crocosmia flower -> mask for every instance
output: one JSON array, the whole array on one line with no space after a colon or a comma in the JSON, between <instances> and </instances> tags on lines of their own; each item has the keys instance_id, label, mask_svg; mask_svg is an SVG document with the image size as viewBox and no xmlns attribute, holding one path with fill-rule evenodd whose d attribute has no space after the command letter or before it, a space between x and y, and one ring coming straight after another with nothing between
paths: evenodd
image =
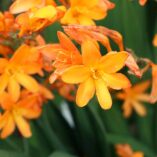
<instances>
[{"instance_id":1,"label":"crocosmia flower","mask_svg":"<svg viewBox=\"0 0 157 157\"><path fill-rule=\"evenodd\" d=\"M95 92L101 107L104 109L108 109L111 108L112 102L111 96L108 88L110 88L118 90L124 88L130 87L130 82L125 75L121 74L122 73L117 73L125 64L126 59L128 58L128 54L125 52L121 52L117 53L115 52L111 52L104 56L102 56L99 50L98 44L95 41L89 40L82 44L82 56L83 64L81 65L76 65L72 66L65 71L62 76L63 81L67 83L75 84L79 84L78 91L77 89L76 101L77 105L81 107L85 106L94 95Z\"/></svg>"}]
</instances>

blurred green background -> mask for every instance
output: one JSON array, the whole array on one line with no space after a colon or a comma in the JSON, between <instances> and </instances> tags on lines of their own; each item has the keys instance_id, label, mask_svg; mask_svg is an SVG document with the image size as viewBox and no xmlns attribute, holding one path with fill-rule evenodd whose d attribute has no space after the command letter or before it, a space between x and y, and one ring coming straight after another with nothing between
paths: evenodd
<instances>
[{"instance_id":1,"label":"blurred green background","mask_svg":"<svg viewBox=\"0 0 157 157\"><path fill-rule=\"evenodd\" d=\"M55 99L44 105L43 109L43 113L40 119L31 122L31 124L33 135L30 139L23 139L17 132L13 135L5 140L0 140L0 157L116 157L114 146L114 144L121 143L129 143L133 149L143 151L146 157L153 157L157 156L157 108L156 104L152 105L148 104L145 105L148 110L147 116L143 118L134 113L130 119L124 119L122 114L121 107L122 102L115 99L113 101L113 106L111 110L105 111L100 108L95 99L93 99L87 107L79 109L73 102L68 102L63 98L57 95ZM105 19L96 23L118 31L123 35L125 47L133 50L138 57L147 57L157 63L157 48L152 46L152 40L155 33L157 33L157 3L153 0L148 0L148 2L143 8L139 5L137 0L111 0L116 3L116 8L110 11L106 19ZM47 42L58 42L56 32L61 29L60 23L56 23L45 30L43 34ZM0 0L0 10L7 10L10 3L10 0ZM132 82L138 82L141 80L129 75ZM151 78L149 72L143 79L147 78Z\"/></svg>"}]
</instances>

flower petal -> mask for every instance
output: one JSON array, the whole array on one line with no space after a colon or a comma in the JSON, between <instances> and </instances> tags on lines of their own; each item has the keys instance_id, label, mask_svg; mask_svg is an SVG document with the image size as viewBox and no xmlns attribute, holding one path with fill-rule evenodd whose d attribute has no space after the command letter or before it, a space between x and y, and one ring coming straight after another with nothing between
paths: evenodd
<instances>
[{"instance_id":1,"label":"flower petal","mask_svg":"<svg viewBox=\"0 0 157 157\"><path fill-rule=\"evenodd\" d=\"M14 112L13 115L14 115L14 119L19 130L23 136L27 138L31 136L33 134L31 132L29 123L23 118L19 115Z\"/></svg>"},{"instance_id":2,"label":"flower petal","mask_svg":"<svg viewBox=\"0 0 157 157\"><path fill-rule=\"evenodd\" d=\"M42 0L25 0L27 1L21 0L17 0L11 5L10 10L10 11L12 14L16 14L27 11L32 8L34 7L38 7L42 5L44 1Z\"/></svg>"},{"instance_id":3,"label":"flower petal","mask_svg":"<svg viewBox=\"0 0 157 157\"><path fill-rule=\"evenodd\" d=\"M94 95L95 91L95 86L94 82L92 78L87 79L85 82L84 82L80 84L78 89L77 91L76 100L76 104L80 107L81 107L85 106Z\"/></svg>"},{"instance_id":4,"label":"flower petal","mask_svg":"<svg viewBox=\"0 0 157 157\"><path fill-rule=\"evenodd\" d=\"M58 37L61 45L62 47L63 48L67 50L75 51L75 52L79 53L79 50L77 48L67 36L62 32L58 31L57 34Z\"/></svg>"},{"instance_id":5,"label":"flower petal","mask_svg":"<svg viewBox=\"0 0 157 157\"><path fill-rule=\"evenodd\" d=\"M112 105L112 101L111 96L105 83L102 79L97 79L99 80L95 80L96 89L96 93L100 106L104 109L110 109Z\"/></svg>"},{"instance_id":6,"label":"flower petal","mask_svg":"<svg viewBox=\"0 0 157 157\"><path fill-rule=\"evenodd\" d=\"M67 69L62 75L62 80L67 83L75 84L83 82L87 79L89 78L90 74L89 69L86 67L82 65L75 65L77 66L73 66Z\"/></svg>"},{"instance_id":7,"label":"flower petal","mask_svg":"<svg viewBox=\"0 0 157 157\"><path fill-rule=\"evenodd\" d=\"M1 74L4 70L4 69L8 63L8 60L4 58L0 58L0 72Z\"/></svg>"},{"instance_id":8,"label":"flower petal","mask_svg":"<svg viewBox=\"0 0 157 157\"><path fill-rule=\"evenodd\" d=\"M9 78L10 77L6 74L4 74L0 76L0 93L3 93L8 84Z\"/></svg>"},{"instance_id":9,"label":"flower petal","mask_svg":"<svg viewBox=\"0 0 157 157\"><path fill-rule=\"evenodd\" d=\"M125 100L125 101L122 106L123 112L124 117L126 118L130 117L130 116L132 112L132 108L133 110L131 103L130 105L130 101L129 100Z\"/></svg>"},{"instance_id":10,"label":"flower petal","mask_svg":"<svg viewBox=\"0 0 157 157\"><path fill-rule=\"evenodd\" d=\"M16 79L18 82L20 84L24 87L30 91L34 93L39 91L39 86L36 80L32 77L23 73L16 73Z\"/></svg>"},{"instance_id":11,"label":"flower petal","mask_svg":"<svg viewBox=\"0 0 157 157\"><path fill-rule=\"evenodd\" d=\"M128 88L132 85L131 84L127 77L124 75L120 73L111 74L103 73L102 75L102 79L105 81L106 85L113 89L117 89L117 90L121 89Z\"/></svg>"},{"instance_id":12,"label":"flower petal","mask_svg":"<svg viewBox=\"0 0 157 157\"><path fill-rule=\"evenodd\" d=\"M142 93L148 89L150 85L150 81L148 80L146 81L145 81L135 85L136 86L133 86L132 90L137 93Z\"/></svg>"},{"instance_id":13,"label":"flower petal","mask_svg":"<svg viewBox=\"0 0 157 157\"><path fill-rule=\"evenodd\" d=\"M136 112L141 116L145 116L147 112L145 107L140 103L136 101L133 101L132 104Z\"/></svg>"},{"instance_id":14,"label":"flower petal","mask_svg":"<svg viewBox=\"0 0 157 157\"><path fill-rule=\"evenodd\" d=\"M150 102L150 95L148 94L141 94L137 95L136 99L140 101L146 102Z\"/></svg>"},{"instance_id":15,"label":"flower petal","mask_svg":"<svg viewBox=\"0 0 157 157\"><path fill-rule=\"evenodd\" d=\"M70 3L73 8L73 6L77 6L81 5L79 6L91 7L96 6L94 5L98 4L99 1L97 0L90 0L90 3L89 1L81 0L70 0Z\"/></svg>"},{"instance_id":16,"label":"flower petal","mask_svg":"<svg viewBox=\"0 0 157 157\"><path fill-rule=\"evenodd\" d=\"M95 22L89 17L85 15L81 15L81 13L77 18L78 24L88 26L95 25Z\"/></svg>"},{"instance_id":17,"label":"flower petal","mask_svg":"<svg viewBox=\"0 0 157 157\"><path fill-rule=\"evenodd\" d=\"M20 86L16 80L12 77L9 79L8 87L8 91L10 95L12 100L15 102L19 99L20 95Z\"/></svg>"},{"instance_id":18,"label":"flower petal","mask_svg":"<svg viewBox=\"0 0 157 157\"><path fill-rule=\"evenodd\" d=\"M100 63L99 69L100 69L107 73L114 73L120 70L125 64L125 62L128 57L128 53L126 52L117 52L119 53L113 52L111 52L101 58Z\"/></svg>"},{"instance_id":19,"label":"flower petal","mask_svg":"<svg viewBox=\"0 0 157 157\"><path fill-rule=\"evenodd\" d=\"M3 139L7 137L13 133L15 129L15 123L13 118L12 115L9 115L6 123L2 130L1 134L1 138Z\"/></svg>"},{"instance_id":20,"label":"flower petal","mask_svg":"<svg viewBox=\"0 0 157 157\"><path fill-rule=\"evenodd\" d=\"M44 19L51 20L57 15L57 11L55 7L53 6L49 5L44 7L43 7L39 9L34 13L33 17L34 19L37 18L38 19L39 18Z\"/></svg>"},{"instance_id":21,"label":"flower petal","mask_svg":"<svg viewBox=\"0 0 157 157\"><path fill-rule=\"evenodd\" d=\"M97 42L95 42L91 40L86 40L88 41L84 41L81 46L82 51L83 63L88 66L98 63L98 62L101 57L101 55L96 43Z\"/></svg>"}]
</instances>

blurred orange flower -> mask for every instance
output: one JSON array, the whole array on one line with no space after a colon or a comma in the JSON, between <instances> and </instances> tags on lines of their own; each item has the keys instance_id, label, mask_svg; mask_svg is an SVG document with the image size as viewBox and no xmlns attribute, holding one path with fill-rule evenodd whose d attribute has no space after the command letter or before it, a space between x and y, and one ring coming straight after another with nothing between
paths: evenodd
<instances>
[{"instance_id":1,"label":"blurred orange flower","mask_svg":"<svg viewBox=\"0 0 157 157\"><path fill-rule=\"evenodd\" d=\"M12 56L10 60L4 58L0 58L0 94L1 92L2 94L7 87L9 94L10 92L11 97L14 101L18 100L20 95L20 85L29 90L32 92L38 92L39 88L37 81L32 77L29 75L36 74L42 74L42 65L39 61L40 56L38 55L37 50L26 45L22 45L21 47L17 49L13 56Z\"/></svg>"},{"instance_id":2,"label":"blurred orange flower","mask_svg":"<svg viewBox=\"0 0 157 157\"><path fill-rule=\"evenodd\" d=\"M10 47L3 45L0 44L0 55L5 56L3 57L8 58L8 55L13 53L13 51Z\"/></svg>"},{"instance_id":3,"label":"blurred orange flower","mask_svg":"<svg viewBox=\"0 0 157 157\"><path fill-rule=\"evenodd\" d=\"M26 1L22 0L15 0L15 2L11 5L9 10L12 14L16 14L20 13L25 12L33 8L39 8L43 7L47 5L54 5L54 6L56 5L54 1L55 0L24 0Z\"/></svg>"},{"instance_id":4,"label":"blurred orange flower","mask_svg":"<svg viewBox=\"0 0 157 157\"><path fill-rule=\"evenodd\" d=\"M157 100L157 65L153 63L151 63L152 69L152 88L150 97L150 101L151 103L155 103Z\"/></svg>"},{"instance_id":5,"label":"blurred orange flower","mask_svg":"<svg viewBox=\"0 0 157 157\"><path fill-rule=\"evenodd\" d=\"M93 0L89 1L81 0L70 0L70 7L67 11L64 16L61 20L61 23L64 24L74 24L91 25L95 25L95 24L93 20L100 20L104 18L107 14L107 11L110 9L114 8L114 4L108 0Z\"/></svg>"},{"instance_id":6,"label":"blurred orange flower","mask_svg":"<svg viewBox=\"0 0 157 157\"><path fill-rule=\"evenodd\" d=\"M19 35L20 37L26 34L32 34L30 33L39 31L49 25L55 22L61 18L64 14L65 10L66 9L62 6L55 7L51 5L48 5L43 7L38 9L39 8L33 8L30 10L17 16L16 21L20 28L19 28L20 30Z\"/></svg>"},{"instance_id":7,"label":"blurred orange flower","mask_svg":"<svg viewBox=\"0 0 157 157\"><path fill-rule=\"evenodd\" d=\"M124 113L124 117L128 118L132 113L133 108L140 116L145 116L146 114L146 108L139 102L141 101L145 102L149 102L150 100L150 95L145 93L144 92L148 89L150 85L150 81L146 81L135 85L131 88L125 89L124 91L120 92L117 94L117 98L120 98L118 99L124 100L123 106L122 106Z\"/></svg>"},{"instance_id":8,"label":"blurred orange flower","mask_svg":"<svg viewBox=\"0 0 157 157\"><path fill-rule=\"evenodd\" d=\"M125 144L117 144L116 147L116 151L118 156L121 157L144 157L143 151L142 153L141 151L133 152L133 151L130 146L131 145Z\"/></svg>"},{"instance_id":9,"label":"blurred orange flower","mask_svg":"<svg viewBox=\"0 0 157 157\"><path fill-rule=\"evenodd\" d=\"M21 134L25 137L30 137L31 135L31 131L30 126L28 122L29 119L35 119L39 117L41 113L41 109L38 103L37 102L37 96L33 95L30 95L21 99L20 97L17 101L12 100L9 94L5 92L4 91L1 95L0 93L0 103L1 107L3 110L3 114L0 115L0 129L1 131L0 136L1 138L5 138L12 134L15 130L16 125Z\"/></svg>"},{"instance_id":10,"label":"blurred orange flower","mask_svg":"<svg viewBox=\"0 0 157 157\"><path fill-rule=\"evenodd\" d=\"M102 43L105 48L106 48L108 52L112 50L109 39L110 38L117 44L121 52L122 51L124 50L123 42L123 38L122 35L118 32L114 30L112 30L102 26L89 26L75 25L77 24L73 25L63 26L64 31L73 39L77 41L78 43L82 43L82 42L91 38L93 38L98 41Z\"/></svg>"},{"instance_id":11,"label":"blurred orange flower","mask_svg":"<svg viewBox=\"0 0 157 157\"><path fill-rule=\"evenodd\" d=\"M115 52L111 52L104 56L101 56L98 45L96 41L88 40L82 43L82 56L83 64L81 65L74 65L69 68L63 73L62 78L64 82L72 84L78 84L80 83L79 87L77 91L76 100L77 105L81 107L85 106L94 95L95 91L100 105L103 109L107 109L111 108L112 102L111 96L108 90L108 87L119 90L120 89L130 87L130 82L126 77L126 76L120 73L115 73L118 71L125 65L125 62L128 56L129 55L125 52L121 52L117 53Z\"/></svg>"},{"instance_id":12,"label":"blurred orange flower","mask_svg":"<svg viewBox=\"0 0 157 157\"><path fill-rule=\"evenodd\" d=\"M1 37L6 37L10 34L8 33L15 32L16 31L18 27L16 23L15 24L15 19L13 15L12 14L8 12L3 12L5 13L0 12L0 31Z\"/></svg>"},{"instance_id":13,"label":"blurred orange flower","mask_svg":"<svg viewBox=\"0 0 157 157\"><path fill-rule=\"evenodd\" d=\"M157 34L155 34L153 41L153 44L156 48L157 46Z\"/></svg>"},{"instance_id":14,"label":"blurred orange flower","mask_svg":"<svg viewBox=\"0 0 157 157\"><path fill-rule=\"evenodd\" d=\"M139 4L142 6L144 6L147 2L147 0L139 0Z\"/></svg>"}]
</instances>

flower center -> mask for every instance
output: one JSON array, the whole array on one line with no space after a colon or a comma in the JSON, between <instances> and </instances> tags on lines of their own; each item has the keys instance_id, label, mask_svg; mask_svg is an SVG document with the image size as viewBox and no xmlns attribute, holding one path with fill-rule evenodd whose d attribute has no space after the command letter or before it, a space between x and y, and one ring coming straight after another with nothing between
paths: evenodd
<instances>
[{"instance_id":1,"label":"flower center","mask_svg":"<svg viewBox=\"0 0 157 157\"><path fill-rule=\"evenodd\" d=\"M93 79L98 79L99 78L99 74L98 70L94 68L90 68L91 72L91 75Z\"/></svg>"},{"instance_id":2,"label":"flower center","mask_svg":"<svg viewBox=\"0 0 157 157\"><path fill-rule=\"evenodd\" d=\"M5 70L6 73L10 76L14 75L16 72L21 71L17 66L11 64L7 66Z\"/></svg>"}]
</instances>

